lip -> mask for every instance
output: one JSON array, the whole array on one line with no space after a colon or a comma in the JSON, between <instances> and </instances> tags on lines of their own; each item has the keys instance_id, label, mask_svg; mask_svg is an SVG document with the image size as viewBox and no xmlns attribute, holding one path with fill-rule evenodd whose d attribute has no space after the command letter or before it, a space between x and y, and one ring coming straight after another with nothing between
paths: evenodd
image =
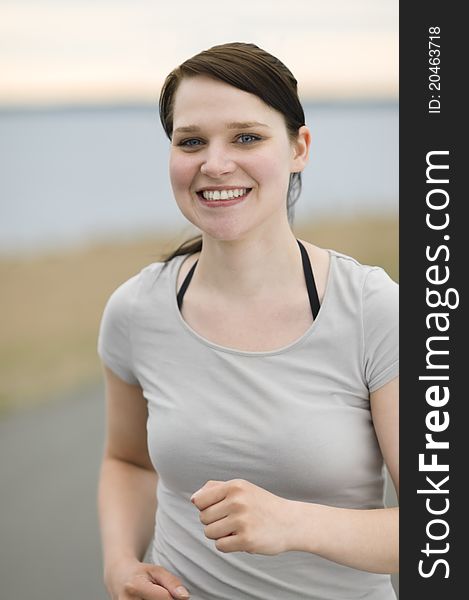
<instances>
[{"instance_id":1,"label":"lip","mask_svg":"<svg viewBox=\"0 0 469 600\"><path fill-rule=\"evenodd\" d=\"M196 193L197 198L202 205L210 208L229 207L241 203L247 199L251 192L253 188L247 188L248 190L245 195L240 197L227 200L207 200L202 196L202 191L209 191L235 189L241 189L237 186L231 187L230 186L216 187L205 187Z\"/></svg>"}]
</instances>

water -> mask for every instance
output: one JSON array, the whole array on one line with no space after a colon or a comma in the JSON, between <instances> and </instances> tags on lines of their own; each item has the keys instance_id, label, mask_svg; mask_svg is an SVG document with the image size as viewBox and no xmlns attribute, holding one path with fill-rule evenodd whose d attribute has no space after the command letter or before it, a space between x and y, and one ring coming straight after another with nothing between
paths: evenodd
<instances>
[{"instance_id":1,"label":"water","mask_svg":"<svg viewBox=\"0 0 469 600\"><path fill-rule=\"evenodd\" d=\"M61 246L104 237L120 237L167 228L183 228L186 224L173 199L168 178L167 157L169 143L162 131L156 107L82 108L0 111L0 252L11 252ZM305 111L313 140L310 162L303 176L303 192L297 208L297 220L312 217L365 212L398 214L398 105L391 104L306 104Z\"/></svg>"}]
</instances>

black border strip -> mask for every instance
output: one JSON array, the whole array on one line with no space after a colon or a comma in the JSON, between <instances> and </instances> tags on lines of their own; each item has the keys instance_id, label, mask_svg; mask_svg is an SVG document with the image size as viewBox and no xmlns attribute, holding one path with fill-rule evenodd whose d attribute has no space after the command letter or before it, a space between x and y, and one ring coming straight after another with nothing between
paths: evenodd
<instances>
[{"instance_id":1,"label":"black border strip","mask_svg":"<svg viewBox=\"0 0 469 600\"><path fill-rule=\"evenodd\" d=\"M462 60L458 62L458 50L464 51L467 30L458 3L431 1L401 4L400 9L400 262L401 312L400 490L400 599L448 599L463 596L467 587L463 579L464 531L467 518L464 514L464 455L468 451L462 444L465 426L464 409L468 397L463 373L469 369L466 358L465 332L469 329L464 323L467 244L469 238L463 213L468 198L462 188L465 152L462 137L467 121L462 106L466 70ZM437 448L426 448L428 434L443 444ZM430 471L432 459L442 469L448 464L448 470Z\"/></svg>"}]
</instances>

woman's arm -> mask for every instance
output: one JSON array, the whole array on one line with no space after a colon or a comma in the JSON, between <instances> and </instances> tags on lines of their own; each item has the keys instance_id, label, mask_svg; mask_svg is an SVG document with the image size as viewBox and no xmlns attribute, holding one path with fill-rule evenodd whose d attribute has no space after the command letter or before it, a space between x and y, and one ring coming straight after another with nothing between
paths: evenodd
<instances>
[{"instance_id":1,"label":"woman's arm","mask_svg":"<svg viewBox=\"0 0 469 600\"><path fill-rule=\"evenodd\" d=\"M341 564L362 570L379 573L390 573L398 571L398 508L364 510L337 508L317 504L294 501L277 496L247 481L235 479L226 482L209 481L190 498L200 512L199 516L207 538L215 540L216 548L223 552L242 551L270 555L286 551L301 551L310 552ZM383 455L397 492L399 488L398 467L398 378L371 394L370 400L374 426Z\"/></svg>"},{"instance_id":2,"label":"woman's arm","mask_svg":"<svg viewBox=\"0 0 469 600\"><path fill-rule=\"evenodd\" d=\"M109 369L105 369L107 426L105 447L100 476L98 496L98 503L105 571L110 564L124 557L142 559L151 540L153 530L156 507L156 495L157 475L149 459L146 443L146 430L147 408L140 387L128 384L120 379Z\"/></svg>"},{"instance_id":3,"label":"woman's arm","mask_svg":"<svg viewBox=\"0 0 469 600\"><path fill-rule=\"evenodd\" d=\"M399 508L391 508L368 510L354 510L297 502L292 507L293 517L298 526L294 528L295 535L290 542L291 549L313 552L336 562L362 570L381 573L392 573L398 571L398 550ZM398 441L399 379L396 378L370 395L372 417L377 437L383 456L398 495L399 493L399 448Z\"/></svg>"},{"instance_id":4,"label":"woman's arm","mask_svg":"<svg viewBox=\"0 0 469 600\"><path fill-rule=\"evenodd\" d=\"M107 418L106 440L99 482L98 505L102 541L105 584L113 600L137 597L147 600L178 598L189 598L184 590L175 591L182 584L178 578L161 567L142 563L143 557L152 537L155 519L157 475L148 456L146 424L147 418L147 406L140 387L126 383L105 367Z\"/></svg>"}]
</instances>

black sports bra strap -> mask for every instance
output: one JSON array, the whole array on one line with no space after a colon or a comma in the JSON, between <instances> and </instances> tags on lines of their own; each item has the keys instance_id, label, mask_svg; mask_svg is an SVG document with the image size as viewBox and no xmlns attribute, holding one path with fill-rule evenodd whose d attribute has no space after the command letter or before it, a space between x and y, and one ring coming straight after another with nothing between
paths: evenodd
<instances>
[{"instance_id":1,"label":"black sports bra strap","mask_svg":"<svg viewBox=\"0 0 469 600\"><path fill-rule=\"evenodd\" d=\"M320 304L318 294L310 261L309 256L305 248L301 242L298 239L297 242L300 248L302 259L304 273L308 294L313 317L315 320L319 312Z\"/></svg>"},{"instance_id":2,"label":"black sports bra strap","mask_svg":"<svg viewBox=\"0 0 469 600\"><path fill-rule=\"evenodd\" d=\"M177 295L177 301L179 309L181 309L182 304L184 295L191 280L196 266L198 262L198 259L193 265L187 274L183 282Z\"/></svg>"},{"instance_id":3,"label":"black sports bra strap","mask_svg":"<svg viewBox=\"0 0 469 600\"><path fill-rule=\"evenodd\" d=\"M316 318L319 311L320 305L312 269L308 254L302 243L298 239L297 242L300 248L305 279L306 284L311 308L314 320ZM190 283L198 261L195 262L187 274L177 294L177 302L180 311L182 304L184 295Z\"/></svg>"}]
</instances>

